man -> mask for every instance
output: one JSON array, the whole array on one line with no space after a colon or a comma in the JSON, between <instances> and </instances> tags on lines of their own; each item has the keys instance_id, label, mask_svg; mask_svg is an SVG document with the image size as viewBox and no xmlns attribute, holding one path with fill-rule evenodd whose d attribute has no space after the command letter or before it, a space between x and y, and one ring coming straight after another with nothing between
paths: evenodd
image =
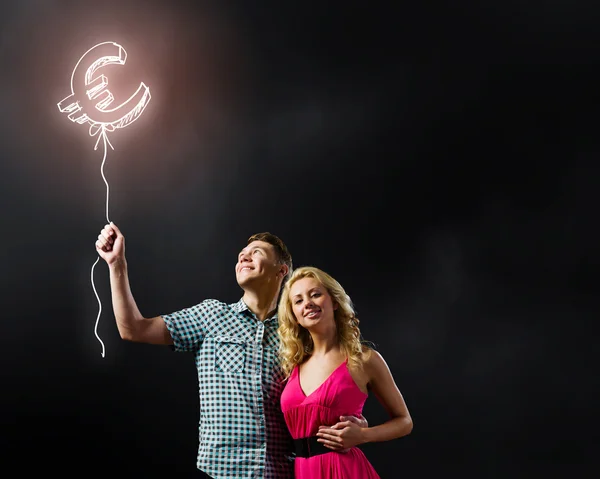
<instances>
[{"instance_id":1,"label":"man","mask_svg":"<svg viewBox=\"0 0 600 479\"><path fill-rule=\"evenodd\" d=\"M269 233L261 233L251 236L239 254L235 270L237 281L245 294L237 303L227 304L210 298L192 307L170 314L148 318L141 315L131 292L125 255L125 239L118 227L112 222L103 228L96 242L97 252L109 266L113 308L119 333L124 340L153 344L169 345L176 351L194 352L198 372L200 403L199 445L196 467L215 479L238 479L243 478L288 479L293 477L292 442L280 409L280 398L284 385L284 376L279 363L276 313L280 291L292 268L292 258L285 244L277 237ZM354 421L364 425L364 419Z\"/></svg>"}]
</instances>

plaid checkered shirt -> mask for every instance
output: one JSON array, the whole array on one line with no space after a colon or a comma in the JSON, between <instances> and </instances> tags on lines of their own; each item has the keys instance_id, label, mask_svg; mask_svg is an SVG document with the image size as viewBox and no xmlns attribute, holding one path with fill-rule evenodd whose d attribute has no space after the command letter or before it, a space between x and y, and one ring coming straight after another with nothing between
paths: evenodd
<instances>
[{"instance_id":1,"label":"plaid checkered shirt","mask_svg":"<svg viewBox=\"0 0 600 479\"><path fill-rule=\"evenodd\" d=\"M194 352L198 376L200 402L199 441L197 468L216 479L260 478L265 479L293 479L292 442L280 408L280 397L285 384L278 357L277 316L260 322L242 300L232 304L226 304L213 299L208 299L192 307L162 316L173 339L173 350Z\"/></svg>"}]
</instances>

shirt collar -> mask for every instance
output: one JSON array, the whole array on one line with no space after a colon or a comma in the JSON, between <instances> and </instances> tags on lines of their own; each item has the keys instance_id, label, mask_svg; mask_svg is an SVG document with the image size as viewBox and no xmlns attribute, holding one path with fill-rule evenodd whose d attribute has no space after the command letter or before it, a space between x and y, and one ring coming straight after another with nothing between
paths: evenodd
<instances>
[{"instance_id":1,"label":"shirt collar","mask_svg":"<svg viewBox=\"0 0 600 479\"><path fill-rule=\"evenodd\" d=\"M232 307L233 310L239 313L247 312L252 318L258 321L255 314L250 310L243 300L242 297L238 302L233 304ZM277 310L274 315L270 318L266 319L264 322L265 324L271 322L278 323Z\"/></svg>"},{"instance_id":2,"label":"shirt collar","mask_svg":"<svg viewBox=\"0 0 600 479\"><path fill-rule=\"evenodd\" d=\"M232 307L233 310L239 313L245 311L250 311L248 307L243 300L244 299L240 299L238 302L233 304Z\"/></svg>"}]
</instances>

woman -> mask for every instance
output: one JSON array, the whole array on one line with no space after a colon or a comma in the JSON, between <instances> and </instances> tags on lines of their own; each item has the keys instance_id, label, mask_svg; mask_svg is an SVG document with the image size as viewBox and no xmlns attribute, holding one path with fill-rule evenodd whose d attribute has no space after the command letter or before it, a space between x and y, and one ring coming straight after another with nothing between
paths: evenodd
<instances>
[{"instance_id":1,"label":"woman","mask_svg":"<svg viewBox=\"0 0 600 479\"><path fill-rule=\"evenodd\" d=\"M287 377L287 383L281 397L281 407L296 447L295 475L297 479L327 478L332 479L373 479L379 476L357 445L369 442L385 441L408 435L412 429L412 421L406 405L383 358L379 353L363 344L351 299L338 282L322 270L312 267L301 267L294 272L284 288L278 309L281 364ZM362 428L353 422L344 420L344 416L361 416L363 406L368 396L368 391L372 391L391 416L390 420L378 426ZM336 424L328 429L326 424Z\"/></svg>"}]
</instances>

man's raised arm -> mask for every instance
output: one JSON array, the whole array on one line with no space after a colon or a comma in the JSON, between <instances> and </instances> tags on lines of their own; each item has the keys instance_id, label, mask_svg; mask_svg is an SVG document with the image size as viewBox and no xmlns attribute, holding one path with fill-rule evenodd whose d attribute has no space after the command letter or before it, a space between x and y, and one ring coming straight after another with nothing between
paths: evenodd
<instances>
[{"instance_id":1,"label":"man's raised arm","mask_svg":"<svg viewBox=\"0 0 600 479\"><path fill-rule=\"evenodd\" d=\"M173 341L171 336L162 317L145 318L139 310L131 291L128 275L127 263L125 257L125 238L117 226L111 222L102 229L96 242L96 249L101 258L105 260L109 268L112 303L117 326L122 339L130 341L150 344L171 345Z\"/></svg>"}]
</instances>

